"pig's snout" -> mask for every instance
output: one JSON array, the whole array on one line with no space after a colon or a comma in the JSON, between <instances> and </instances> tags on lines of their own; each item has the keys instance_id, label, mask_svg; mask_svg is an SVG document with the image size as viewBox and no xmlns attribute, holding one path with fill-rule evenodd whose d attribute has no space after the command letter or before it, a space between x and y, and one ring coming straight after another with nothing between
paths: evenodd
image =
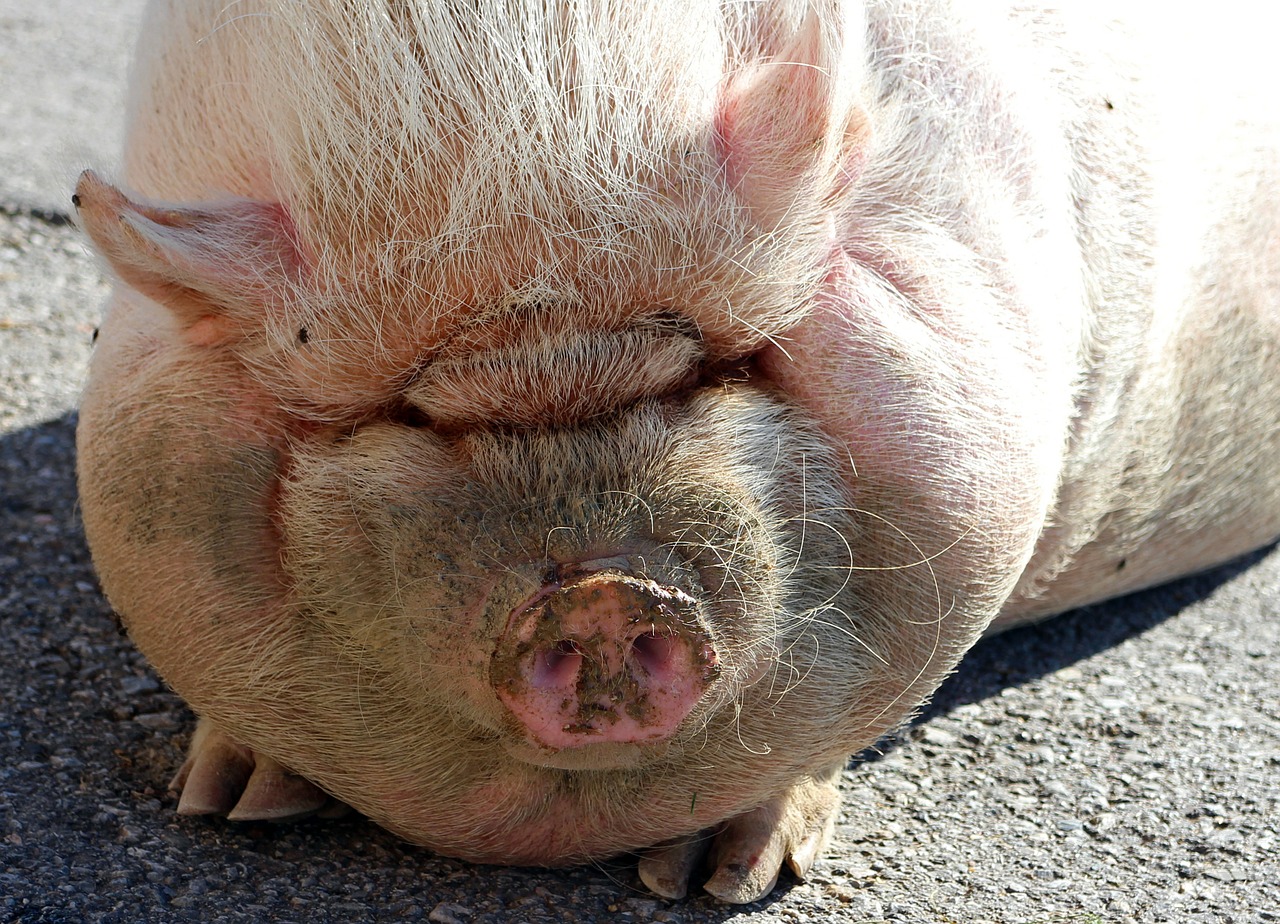
<instances>
[{"instance_id":1,"label":"pig's snout","mask_svg":"<svg viewBox=\"0 0 1280 924\"><path fill-rule=\"evenodd\" d=\"M550 584L513 612L493 659L492 676L497 695L531 738L543 747L563 749L598 743L628 744L660 741L670 736L690 713L719 674L718 656L694 600L680 590L616 572L603 572L561 584Z\"/></svg>"}]
</instances>

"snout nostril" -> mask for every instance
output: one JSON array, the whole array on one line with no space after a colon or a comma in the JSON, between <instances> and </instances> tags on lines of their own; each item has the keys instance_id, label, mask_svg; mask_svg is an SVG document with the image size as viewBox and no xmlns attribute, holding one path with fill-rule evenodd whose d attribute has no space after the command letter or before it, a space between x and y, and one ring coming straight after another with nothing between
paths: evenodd
<instances>
[{"instance_id":1,"label":"snout nostril","mask_svg":"<svg viewBox=\"0 0 1280 924\"><path fill-rule=\"evenodd\" d=\"M582 648L573 640L562 640L554 646L539 652L535 660L531 683L536 688L547 689L565 686L572 686L575 681L583 659Z\"/></svg>"},{"instance_id":2,"label":"snout nostril","mask_svg":"<svg viewBox=\"0 0 1280 924\"><path fill-rule=\"evenodd\" d=\"M654 631L638 635L631 641L632 660L650 676L660 681L665 679L672 672L676 651L680 643L677 636Z\"/></svg>"}]
</instances>

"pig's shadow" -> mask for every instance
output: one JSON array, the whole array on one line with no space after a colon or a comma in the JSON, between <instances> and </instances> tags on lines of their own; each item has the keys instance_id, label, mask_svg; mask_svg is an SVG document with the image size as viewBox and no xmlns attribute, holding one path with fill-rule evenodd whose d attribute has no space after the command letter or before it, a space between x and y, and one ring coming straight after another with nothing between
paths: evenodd
<instances>
[{"instance_id":1,"label":"pig's shadow","mask_svg":"<svg viewBox=\"0 0 1280 924\"><path fill-rule=\"evenodd\" d=\"M919 718L920 723L962 705L981 701L1009 687L1021 685L1113 647L1151 629L1195 603L1212 595L1216 590L1256 564L1276 549L1274 544L1210 570L1104 602L1087 606L1033 625L1011 630L979 643L965 657L958 669L939 689Z\"/></svg>"}]
</instances>

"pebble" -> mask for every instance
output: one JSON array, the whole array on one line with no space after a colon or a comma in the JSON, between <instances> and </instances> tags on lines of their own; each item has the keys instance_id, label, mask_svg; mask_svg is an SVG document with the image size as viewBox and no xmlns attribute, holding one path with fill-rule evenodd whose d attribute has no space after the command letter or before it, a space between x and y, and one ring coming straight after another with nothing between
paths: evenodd
<instances>
[{"instance_id":1,"label":"pebble","mask_svg":"<svg viewBox=\"0 0 1280 924\"><path fill-rule=\"evenodd\" d=\"M150 713L135 716L132 721L152 731L164 732L177 730L181 723L181 719L176 714L168 712Z\"/></svg>"},{"instance_id":2,"label":"pebble","mask_svg":"<svg viewBox=\"0 0 1280 924\"><path fill-rule=\"evenodd\" d=\"M474 913L470 908L457 904L444 902L436 905L428 915L428 920L437 924L466 924L466 919L472 917Z\"/></svg>"},{"instance_id":3,"label":"pebble","mask_svg":"<svg viewBox=\"0 0 1280 924\"><path fill-rule=\"evenodd\" d=\"M120 684L120 688L126 695L133 696L158 692L162 688L155 678L147 675L125 677Z\"/></svg>"},{"instance_id":4,"label":"pebble","mask_svg":"<svg viewBox=\"0 0 1280 924\"><path fill-rule=\"evenodd\" d=\"M923 729L921 736L922 741L936 747L948 748L955 747L959 742L959 737L952 733L936 727L927 725Z\"/></svg>"}]
</instances>

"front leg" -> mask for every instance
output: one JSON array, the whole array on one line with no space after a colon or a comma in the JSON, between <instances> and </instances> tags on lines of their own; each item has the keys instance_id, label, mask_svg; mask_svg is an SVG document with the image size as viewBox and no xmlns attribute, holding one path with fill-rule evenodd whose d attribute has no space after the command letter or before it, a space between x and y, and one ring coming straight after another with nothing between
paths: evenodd
<instances>
[{"instance_id":1,"label":"front leg","mask_svg":"<svg viewBox=\"0 0 1280 924\"><path fill-rule=\"evenodd\" d=\"M185 815L224 815L234 821L264 820L283 821L300 819L317 813L329 817L344 813L346 808L310 782L269 757L240 744L203 717L199 722L184 763L170 784L170 789L181 794L177 813Z\"/></svg>"},{"instance_id":2,"label":"front leg","mask_svg":"<svg viewBox=\"0 0 1280 924\"><path fill-rule=\"evenodd\" d=\"M837 783L844 763L806 779L749 812L731 819L715 830L701 832L649 850L639 862L639 876L647 887L663 897L674 899L685 897L691 876L705 858L714 872L703 888L725 902L744 903L760 899L774 888L784 861L798 878L803 878L830 841L841 802Z\"/></svg>"}]
</instances>

